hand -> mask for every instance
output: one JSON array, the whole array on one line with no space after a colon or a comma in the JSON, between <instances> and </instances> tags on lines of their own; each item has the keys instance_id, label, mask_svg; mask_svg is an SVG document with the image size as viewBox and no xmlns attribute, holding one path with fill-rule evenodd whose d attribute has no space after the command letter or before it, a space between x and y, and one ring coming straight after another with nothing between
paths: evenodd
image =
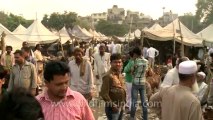
<instances>
[{"instance_id":1,"label":"hand","mask_svg":"<svg viewBox=\"0 0 213 120\"><path fill-rule=\"evenodd\" d=\"M96 75L96 79L99 79L99 75Z\"/></svg>"},{"instance_id":2,"label":"hand","mask_svg":"<svg viewBox=\"0 0 213 120\"><path fill-rule=\"evenodd\" d=\"M113 105L112 110L114 112L119 112L119 109L117 105Z\"/></svg>"}]
</instances>

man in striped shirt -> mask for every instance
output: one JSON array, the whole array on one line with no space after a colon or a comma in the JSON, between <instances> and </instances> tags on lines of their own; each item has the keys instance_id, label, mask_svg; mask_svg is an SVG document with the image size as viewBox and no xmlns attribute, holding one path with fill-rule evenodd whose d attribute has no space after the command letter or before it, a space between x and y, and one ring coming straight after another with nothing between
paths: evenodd
<instances>
[{"instance_id":1,"label":"man in striped shirt","mask_svg":"<svg viewBox=\"0 0 213 120\"><path fill-rule=\"evenodd\" d=\"M134 63L132 67L133 80L132 83L132 99L131 112L130 117L131 115L131 120L134 120L136 110L136 106L138 97L138 91L140 94L142 107L143 113L143 120L148 120L148 114L146 102L145 96L146 92L145 93L146 87L145 85L146 81L145 75L148 65L148 61L146 59L142 58L142 53L140 49L141 48L135 47L132 52L133 54Z\"/></svg>"},{"instance_id":2,"label":"man in striped shirt","mask_svg":"<svg viewBox=\"0 0 213 120\"><path fill-rule=\"evenodd\" d=\"M42 108L45 118L45 120L95 120L95 119L91 110L85 98L79 93L75 91L72 91L69 87L70 73L68 65L62 62L58 62L54 61L47 64L44 71L44 75L45 81L47 88L44 92L36 97L40 104L41 104Z\"/></svg>"}]
</instances>

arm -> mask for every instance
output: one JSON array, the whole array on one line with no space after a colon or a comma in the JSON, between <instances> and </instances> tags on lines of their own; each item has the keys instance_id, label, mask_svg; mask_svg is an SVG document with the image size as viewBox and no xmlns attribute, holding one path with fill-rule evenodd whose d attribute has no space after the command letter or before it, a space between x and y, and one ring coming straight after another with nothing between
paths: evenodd
<instances>
[{"instance_id":1,"label":"arm","mask_svg":"<svg viewBox=\"0 0 213 120\"><path fill-rule=\"evenodd\" d=\"M157 49L156 52L157 53L156 56L160 55L159 54L159 51Z\"/></svg>"},{"instance_id":2,"label":"arm","mask_svg":"<svg viewBox=\"0 0 213 120\"><path fill-rule=\"evenodd\" d=\"M187 120L204 120L202 114L201 106L200 106L199 102L195 101L191 104L189 115L189 119Z\"/></svg>"},{"instance_id":3,"label":"arm","mask_svg":"<svg viewBox=\"0 0 213 120\"><path fill-rule=\"evenodd\" d=\"M96 56L94 56L94 74L97 75L98 75L98 69Z\"/></svg>"},{"instance_id":4,"label":"arm","mask_svg":"<svg viewBox=\"0 0 213 120\"><path fill-rule=\"evenodd\" d=\"M109 76L105 76L102 78L103 82L100 93L101 96L105 102L111 102L111 99L109 95L110 85L110 80Z\"/></svg>"},{"instance_id":5,"label":"arm","mask_svg":"<svg viewBox=\"0 0 213 120\"><path fill-rule=\"evenodd\" d=\"M88 72L88 79L87 79L89 82L89 88L88 88L91 93L92 91L92 90L94 83L93 85L93 80L94 76L93 78L93 73L91 65L89 62L87 62L88 66L87 64L88 68L87 66Z\"/></svg>"},{"instance_id":6,"label":"arm","mask_svg":"<svg viewBox=\"0 0 213 120\"><path fill-rule=\"evenodd\" d=\"M1 59L1 65L4 66L4 54L2 54L0 61Z\"/></svg>"},{"instance_id":7,"label":"arm","mask_svg":"<svg viewBox=\"0 0 213 120\"><path fill-rule=\"evenodd\" d=\"M133 65L133 61L129 61L127 65L125 66L124 71L126 73L130 73L132 69Z\"/></svg>"},{"instance_id":8,"label":"arm","mask_svg":"<svg viewBox=\"0 0 213 120\"><path fill-rule=\"evenodd\" d=\"M171 73L172 72L168 72L165 77L160 87L163 88L172 86L173 82L173 77Z\"/></svg>"},{"instance_id":9,"label":"arm","mask_svg":"<svg viewBox=\"0 0 213 120\"><path fill-rule=\"evenodd\" d=\"M11 91L14 87L14 80L13 67L10 73L10 77L7 91Z\"/></svg>"},{"instance_id":10,"label":"arm","mask_svg":"<svg viewBox=\"0 0 213 120\"><path fill-rule=\"evenodd\" d=\"M88 102L84 99L81 101L83 102L82 115L82 120L95 120L94 116L93 115L92 111L88 104Z\"/></svg>"},{"instance_id":11,"label":"arm","mask_svg":"<svg viewBox=\"0 0 213 120\"><path fill-rule=\"evenodd\" d=\"M31 91L32 95L35 95L36 94L37 82L37 74L35 66L32 64L31 65Z\"/></svg>"}]
</instances>

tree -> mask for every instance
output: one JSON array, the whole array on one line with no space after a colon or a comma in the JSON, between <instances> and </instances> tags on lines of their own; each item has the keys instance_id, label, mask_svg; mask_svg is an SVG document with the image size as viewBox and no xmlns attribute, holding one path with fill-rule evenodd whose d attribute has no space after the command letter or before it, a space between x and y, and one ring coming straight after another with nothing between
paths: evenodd
<instances>
[{"instance_id":1,"label":"tree","mask_svg":"<svg viewBox=\"0 0 213 120\"><path fill-rule=\"evenodd\" d=\"M75 24L77 21L77 14L73 12L68 12L66 11L62 14L61 14L57 12L52 13L50 16L46 15L44 15L42 22L47 28L52 29L59 31L61 28L65 26L67 28L72 28Z\"/></svg>"},{"instance_id":2,"label":"tree","mask_svg":"<svg viewBox=\"0 0 213 120\"><path fill-rule=\"evenodd\" d=\"M5 26L6 26L7 23L6 23L8 15L1 11L0 12L0 23Z\"/></svg>"},{"instance_id":3,"label":"tree","mask_svg":"<svg viewBox=\"0 0 213 120\"><path fill-rule=\"evenodd\" d=\"M179 17L180 21L188 28L193 32L195 33L199 32L202 28L200 23L198 19L195 17L197 16L195 16L191 13L185 13L184 15Z\"/></svg>"},{"instance_id":4,"label":"tree","mask_svg":"<svg viewBox=\"0 0 213 120\"><path fill-rule=\"evenodd\" d=\"M198 0L197 4L195 5L197 6L196 17L198 20L203 21L204 25L204 26L208 26L208 25L213 23L213 0Z\"/></svg>"},{"instance_id":5,"label":"tree","mask_svg":"<svg viewBox=\"0 0 213 120\"><path fill-rule=\"evenodd\" d=\"M96 26L95 25L96 30L108 36L116 35L117 36L124 36L127 32L128 34L128 29L129 29L128 25L122 24L115 24L108 21L102 20L100 20Z\"/></svg>"}]
</instances>

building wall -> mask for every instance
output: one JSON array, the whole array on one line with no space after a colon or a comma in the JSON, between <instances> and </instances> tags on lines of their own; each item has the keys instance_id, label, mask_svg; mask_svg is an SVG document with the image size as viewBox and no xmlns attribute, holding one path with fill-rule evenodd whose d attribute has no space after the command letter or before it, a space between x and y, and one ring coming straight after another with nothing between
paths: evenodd
<instances>
[{"instance_id":1,"label":"building wall","mask_svg":"<svg viewBox=\"0 0 213 120\"><path fill-rule=\"evenodd\" d=\"M119 8L117 7L119 6L115 5L110 9L108 9L108 15L107 20L111 21L115 23L119 23L117 22L121 23L121 21L125 20L125 12L124 8Z\"/></svg>"},{"instance_id":2,"label":"building wall","mask_svg":"<svg viewBox=\"0 0 213 120\"><path fill-rule=\"evenodd\" d=\"M105 12L101 13L93 13L91 16L93 20L93 23L96 24L101 20L107 20L107 13Z\"/></svg>"}]
</instances>

